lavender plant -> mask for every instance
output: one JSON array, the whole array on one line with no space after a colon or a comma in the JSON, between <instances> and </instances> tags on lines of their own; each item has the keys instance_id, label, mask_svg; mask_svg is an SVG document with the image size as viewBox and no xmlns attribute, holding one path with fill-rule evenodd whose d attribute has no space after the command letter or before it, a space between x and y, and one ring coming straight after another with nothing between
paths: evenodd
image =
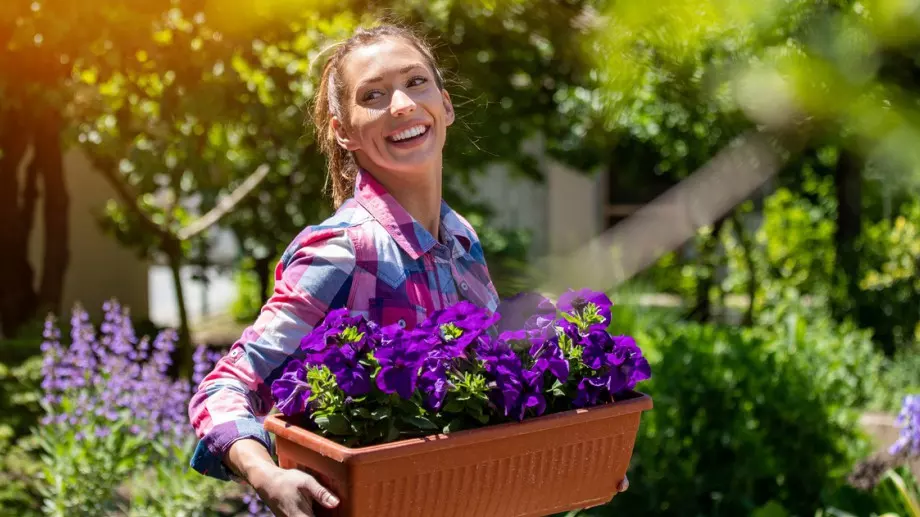
<instances>
[{"instance_id":1,"label":"lavender plant","mask_svg":"<svg viewBox=\"0 0 920 517\"><path fill-rule=\"evenodd\" d=\"M607 330L611 322L611 301L602 293L586 290L565 292L556 304L530 292L507 301L493 314L466 301L437 312L413 330L394 325L382 327L359 316L350 316L347 309L334 310L301 341L303 359L292 360L272 386L273 397L280 412L332 439L353 446L385 442L401 438L476 427L618 400L651 374L649 365L632 337L611 335Z\"/></svg>"},{"instance_id":2,"label":"lavender plant","mask_svg":"<svg viewBox=\"0 0 920 517\"><path fill-rule=\"evenodd\" d=\"M890 447L890 453L894 456L920 457L920 394L913 394L904 397L902 408L897 418L897 422L901 429L898 440Z\"/></svg>"},{"instance_id":3,"label":"lavender plant","mask_svg":"<svg viewBox=\"0 0 920 517\"><path fill-rule=\"evenodd\" d=\"M104 305L104 320L97 331L90 322L88 313L78 306L73 312L69 346L62 345L60 332L53 319L47 319L44 333L43 358L42 405L45 415L37 432L41 445L43 513L54 516L121 514L136 516L153 515L211 515L215 505L230 496L226 484L189 475L188 460L195 440L187 419L186 410L193 387L209 371L219 355L200 346L195 355L195 374L192 381L171 379L167 374L176 340L175 332L166 329L151 341L147 338L137 339L127 310L112 300Z\"/></svg>"}]
</instances>

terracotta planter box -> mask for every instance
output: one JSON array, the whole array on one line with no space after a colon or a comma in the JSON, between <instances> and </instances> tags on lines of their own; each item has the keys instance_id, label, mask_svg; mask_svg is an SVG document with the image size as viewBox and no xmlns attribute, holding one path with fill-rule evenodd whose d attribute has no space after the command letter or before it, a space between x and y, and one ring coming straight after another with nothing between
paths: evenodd
<instances>
[{"instance_id":1,"label":"terracotta planter box","mask_svg":"<svg viewBox=\"0 0 920 517\"><path fill-rule=\"evenodd\" d=\"M333 512L316 505L317 516L356 517L510 517L543 516L558 512L600 505L610 501L628 468L642 412L652 408L652 398L634 391L628 399L607 405L553 414L524 421L358 448L348 448L285 421L282 415L268 416L264 427L276 436L276 449L280 465L285 468L299 468L311 473L342 500Z\"/></svg>"}]
</instances>

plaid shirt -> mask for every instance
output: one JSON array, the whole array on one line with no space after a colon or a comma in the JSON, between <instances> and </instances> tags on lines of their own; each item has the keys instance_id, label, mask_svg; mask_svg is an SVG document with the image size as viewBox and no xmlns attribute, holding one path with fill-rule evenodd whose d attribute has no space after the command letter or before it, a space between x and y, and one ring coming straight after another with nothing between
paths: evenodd
<instances>
[{"instance_id":1,"label":"plaid shirt","mask_svg":"<svg viewBox=\"0 0 920 517\"><path fill-rule=\"evenodd\" d=\"M410 328L422 322L430 313L464 299L494 311L499 301L488 271L479 238L469 223L442 201L440 216L440 242L414 220L370 174L359 172L353 197L346 201L331 218L300 233L284 253L276 269L274 292L255 321L201 382L189 405L189 416L199 441L190 466L203 474L225 480L233 477L222 461L230 446L241 438L253 438L270 449L270 437L261 424L273 405L270 386L291 359L300 357L299 342L332 309L344 307L384 325L395 323Z\"/></svg>"}]
</instances>

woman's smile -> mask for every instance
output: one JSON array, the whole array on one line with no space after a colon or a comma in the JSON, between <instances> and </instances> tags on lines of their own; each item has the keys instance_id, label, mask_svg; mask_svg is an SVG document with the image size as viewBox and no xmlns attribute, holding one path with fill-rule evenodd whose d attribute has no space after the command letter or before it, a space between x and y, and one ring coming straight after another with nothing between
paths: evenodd
<instances>
[{"instance_id":1,"label":"woman's smile","mask_svg":"<svg viewBox=\"0 0 920 517\"><path fill-rule=\"evenodd\" d=\"M411 149L423 145L428 139L431 132L429 130L430 126L426 124L413 124L406 128L400 129L387 136L386 139L390 145L398 149Z\"/></svg>"}]
</instances>

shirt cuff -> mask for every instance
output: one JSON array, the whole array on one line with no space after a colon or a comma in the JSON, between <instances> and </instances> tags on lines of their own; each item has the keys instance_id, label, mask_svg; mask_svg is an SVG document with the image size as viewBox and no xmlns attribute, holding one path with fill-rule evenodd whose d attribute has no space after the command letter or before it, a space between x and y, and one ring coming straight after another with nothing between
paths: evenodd
<instances>
[{"instance_id":1,"label":"shirt cuff","mask_svg":"<svg viewBox=\"0 0 920 517\"><path fill-rule=\"evenodd\" d=\"M229 422L216 426L198 442L190 463L191 468L204 475L221 480L239 482L244 481L234 474L224 463L224 459L232 444L241 439L253 439L261 443L271 453L272 447L271 437L259 421L246 419L233 422Z\"/></svg>"}]
</instances>

